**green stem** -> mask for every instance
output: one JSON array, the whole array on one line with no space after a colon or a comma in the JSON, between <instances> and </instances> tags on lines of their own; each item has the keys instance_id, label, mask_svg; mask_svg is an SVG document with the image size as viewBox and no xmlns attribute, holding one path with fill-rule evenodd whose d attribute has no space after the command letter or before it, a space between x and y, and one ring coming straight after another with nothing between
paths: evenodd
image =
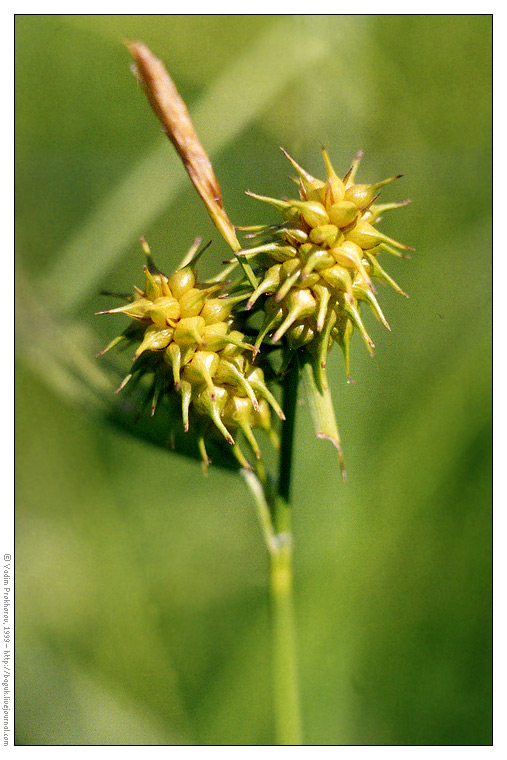
<instances>
[{"instance_id":1,"label":"green stem","mask_svg":"<svg viewBox=\"0 0 507 760\"><path fill-rule=\"evenodd\" d=\"M290 492L295 416L297 404L298 369L296 365L286 373L284 380L283 406L286 419L283 425L280 464L280 475L278 493L272 488L261 467L255 475L252 471L243 470L242 474L254 499L270 559L270 593L272 613L274 706L276 737L277 745L302 745L294 622L292 591L292 551L291 508L288 502Z\"/></svg>"},{"instance_id":2,"label":"green stem","mask_svg":"<svg viewBox=\"0 0 507 760\"><path fill-rule=\"evenodd\" d=\"M279 481L279 493L288 505L290 503L292 471L294 435L298 392L299 370L298 364L293 360L286 371L283 380L283 396L282 403L285 420L282 427L282 432L280 456Z\"/></svg>"},{"instance_id":3,"label":"green stem","mask_svg":"<svg viewBox=\"0 0 507 760\"><path fill-rule=\"evenodd\" d=\"M292 592L292 534L290 528L290 507L278 497L275 502L274 517L278 526L276 537L276 545L270 555L271 560L270 571L270 585L273 621L273 655L274 699L277 745L302 745L295 637ZM282 532L279 527L285 527Z\"/></svg>"}]
</instances>

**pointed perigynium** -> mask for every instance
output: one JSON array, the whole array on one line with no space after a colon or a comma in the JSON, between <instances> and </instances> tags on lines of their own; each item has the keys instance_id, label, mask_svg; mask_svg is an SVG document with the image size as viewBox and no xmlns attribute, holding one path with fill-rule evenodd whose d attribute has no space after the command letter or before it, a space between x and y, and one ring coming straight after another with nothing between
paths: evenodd
<instances>
[{"instance_id":1,"label":"pointed perigynium","mask_svg":"<svg viewBox=\"0 0 507 760\"><path fill-rule=\"evenodd\" d=\"M194 424L199 434L199 447L205 466L209 462L204 438L218 434L231 444L235 455L242 466L250 467L236 440L239 430L243 433L254 455L258 458L261 452L252 430L264 429L275 443L276 435L271 425L271 411L283 419L283 412L267 387L262 369L252 363L256 350L234 326L233 307L248 298L248 293L229 295L221 293L224 284L197 284L196 265L206 246L197 253L198 240L184 259L188 262L168 277L155 266L146 242L141 240L147 261L144 267L145 281L143 289L135 288L134 295L125 297L126 305L104 311L98 314L122 314L132 319L124 333L109 343L99 356L123 341L137 344L131 370L118 387L119 392L132 380L151 375L152 415L162 395L180 395L183 427L186 432Z\"/></svg>"},{"instance_id":2,"label":"pointed perigynium","mask_svg":"<svg viewBox=\"0 0 507 760\"><path fill-rule=\"evenodd\" d=\"M335 341L341 346L345 359L347 379L350 380L349 353L350 341L354 328L358 330L371 355L375 346L364 325L361 314L361 306L366 303L377 319L390 329L377 300L373 280L378 279L390 284L398 293L407 296L384 270L378 260L378 254L385 252L407 259L405 251L413 249L388 237L376 228L383 212L404 205L410 201L381 204L376 203L381 188L403 175L398 175L374 184L355 184L355 177L362 154L358 153L343 180L335 173L326 150L322 148L327 175L325 180L315 179L282 150L298 174L299 199L283 200L247 193L253 197L276 207L284 218L281 224L241 228L250 232L248 239L257 238L255 247L242 249L238 255L246 257L254 265L259 284L249 297L245 309L254 311L262 308L264 319L255 344L258 349L267 336L274 342L282 340L295 350L306 347L312 358L317 380L323 388L327 387L325 369L328 350Z\"/></svg>"}]
</instances>

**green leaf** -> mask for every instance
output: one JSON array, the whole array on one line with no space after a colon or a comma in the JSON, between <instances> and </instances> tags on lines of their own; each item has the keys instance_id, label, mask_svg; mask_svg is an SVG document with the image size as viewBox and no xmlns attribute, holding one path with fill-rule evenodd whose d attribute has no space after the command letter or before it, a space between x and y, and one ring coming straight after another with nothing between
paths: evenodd
<instances>
[{"instance_id":1,"label":"green leaf","mask_svg":"<svg viewBox=\"0 0 507 760\"><path fill-rule=\"evenodd\" d=\"M317 438L329 440L337 450L343 479L346 480L346 474L340 438L330 391L328 386L323 387L316 379L315 370L309 354L302 362L302 374L304 382L305 393Z\"/></svg>"}]
</instances>

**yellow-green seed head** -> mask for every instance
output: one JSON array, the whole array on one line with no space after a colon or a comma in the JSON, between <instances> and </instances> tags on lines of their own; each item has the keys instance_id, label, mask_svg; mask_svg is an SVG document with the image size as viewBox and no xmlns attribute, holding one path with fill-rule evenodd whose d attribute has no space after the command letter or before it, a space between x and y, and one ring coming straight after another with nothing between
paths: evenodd
<instances>
[{"instance_id":1,"label":"yellow-green seed head","mask_svg":"<svg viewBox=\"0 0 507 760\"><path fill-rule=\"evenodd\" d=\"M258 279L257 286L248 299L246 309L263 312L264 316L255 344L258 348L268 336L273 342L283 341L294 351L305 346L323 368L329 347L334 341L340 345L345 356L347 377L349 377L349 344L354 327L359 331L368 350L372 352L373 344L362 321L361 305L365 304L385 326L389 327L376 298L372 281L376 278L388 283L401 294L406 295L381 267L376 257L383 251L403 257L409 248L379 231L376 226L383 211L401 206L409 201L374 205L382 187L401 177L400 175L372 184L356 184L355 178L362 155L358 153L346 175L340 179L333 166L324 147L322 151L327 176L322 181L313 177L282 149L284 154L298 173L300 200L280 200L248 193L253 197L274 206L282 214L283 224L255 228L256 247L240 251L239 255L247 257Z\"/></svg>"},{"instance_id":2,"label":"yellow-green seed head","mask_svg":"<svg viewBox=\"0 0 507 760\"><path fill-rule=\"evenodd\" d=\"M259 456L259 449L252 432L255 427L267 427L266 405L279 416L283 416L277 402L267 388L261 368L252 369L251 362L256 351L241 331L235 328L232 312L235 306L248 299L249 292L219 295L218 291L224 288L224 284L202 285L197 282L195 260L167 277L155 267L147 244L142 241L148 261L144 269L145 275L144 290L137 289L124 306L99 313L106 314L121 313L132 319L121 339L136 344L133 367L120 386L125 387L132 377L154 374L152 415L160 396L180 394L183 428L187 431L192 423L197 425L201 436L200 450L205 453L204 436L218 434L230 444L243 466L249 465L235 440L236 432L242 431L254 455ZM236 406L249 412L231 414ZM121 340L114 339L101 354ZM249 373L255 382L248 382Z\"/></svg>"}]
</instances>

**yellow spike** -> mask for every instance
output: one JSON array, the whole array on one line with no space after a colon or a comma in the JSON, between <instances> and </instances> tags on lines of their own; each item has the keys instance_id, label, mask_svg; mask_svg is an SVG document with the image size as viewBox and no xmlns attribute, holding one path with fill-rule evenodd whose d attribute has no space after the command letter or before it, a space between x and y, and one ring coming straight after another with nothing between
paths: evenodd
<instances>
[{"instance_id":1,"label":"yellow spike","mask_svg":"<svg viewBox=\"0 0 507 760\"><path fill-rule=\"evenodd\" d=\"M284 320L277 330L273 337L273 342L278 342L293 323L298 319L311 315L315 310L316 306L316 302L310 290L303 289L291 292L287 296L288 304L287 302L288 313Z\"/></svg>"},{"instance_id":2,"label":"yellow spike","mask_svg":"<svg viewBox=\"0 0 507 760\"><path fill-rule=\"evenodd\" d=\"M254 409L258 411L258 402L253 389L242 373L237 368L232 362L222 359L216 371L215 378L218 383L236 384L244 391L250 400Z\"/></svg>"},{"instance_id":3,"label":"yellow spike","mask_svg":"<svg viewBox=\"0 0 507 760\"><path fill-rule=\"evenodd\" d=\"M119 386L116 390L115 393L119 393L127 384L129 382L133 375L133 373L129 373L122 381Z\"/></svg>"},{"instance_id":4,"label":"yellow spike","mask_svg":"<svg viewBox=\"0 0 507 760\"><path fill-rule=\"evenodd\" d=\"M321 149L326 169L327 176L326 191L326 205L332 205L342 200L345 193L345 188L343 183L334 170L327 151L323 145Z\"/></svg>"},{"instance_id":5,"label":"yellow spike","mask_svg":"<svg viewBox=\"0 0 507 760\"><path fill-rule=\"evenodd\" d=\"M354 299L345 294L343 308L350 317L358 329L364 341L368 351L373 358L373 350L375 346L372 340L368 334L365 328L358 310L354 303Z\"/></svg>"},{"instance_id":6,"label":"yellow spike","mask_svg":"<svg viewBox=\"0 0 507 760\"><path fill-rule=\"evenodd\" d=\"M211 463L211 459L209 458L206 450L203 436L201 435L198 439L198 446L202 461L202 471L204 476L207 476L208 472L208 467Z\"/></svg>"},{"instance_id":7,"label":"yellow spike","mask_svg":"<svg viewBox=\"0 0 507 760\"><path fill-rule=\"evenodd\" d=\"M354 295L355 295L357 299L367 302L371 309L375 315L390 332L391 329L386 319L376 298L369 288L362 288L357 286L353 286Z\"/></svg>"},{"instance_id":8,"label":"yellow spike","mask_svg":"<svg viewBox=\"0 0 507 760\"><path fill-rule=\"evenodd\" d=\"M409 297L382 267L372 252L365 252L366 257L372 270L372 276L382 280L389 284L397 292L407 298Z\"/></svg>"},{"instance_id":9,"label":"yellow spike","mask_svg":"<svg viewBox=\"0 0 507 760\"><path fill-rule=\"evenodd\" d=\"M292 287L297 281L301 275L302 269L301 267L297 267L285 280L280 287L275 296L275 301L278 302L282 301L289 292Z\"/></svg>"},{"instance_id":10,"label":"yellow spike","mask_svg":"<svg viewBox=\"0 0 507 760\"><path fill-rule=\"evenodd\" d=\"M258 200L268 203L283 212L291 207L291 203L278 199L266 196L259 195L254 193L250 191L244 191L247 195Z\"/></svg>"},{"instance_id":11,"label":"yellow spike","mask_svg":"<svg viewBox=\"0 0 507 760\"><path fill-rule=\"evenodd\" d=\"M240 444L235 443L232 450L234 455L242 468L248 470L252 470L252 467L244 455L239 445Z\"/></svg>"},{"instance_id":12,"label":"yellow spike","mask_svg":"<svg viewBox=\"0 0 507 760\"><path fill-rule=\"evenodd\" d=\"M115 337L107 346L98 353L96 354L96 358L99 358L123 340L125 340L126 339L124 335L120 335L120 336Z\"/></svg>"},{"instance_id":13,"label":"yellow spike","mask_svg":"<svg viewBox=\"0 0 507 760\"><path fill-rule=\"evenodd\" d=\"M353 182L363 156L363 151L359 150L354 158L351 166L349 170L343 179L344 187L348 187L353 184Z\"/></svg>"},{"instance_id":14,"label":"yellow spike","mask_svg":"<svg viewBox=\"0 0 507 760\"><path fill-rule=\"evenodd\" d=\"M281 408L276 400L267 387L264 380L264 375L262 371L259 367L253 367L248 373L247 378L252 387L260 396L264 398L282 420L284 420L285 416Z\"/></svg>"},{"instance_id":15,"label":"yellow spike","mask_svg":"<svg viewBox=\"0 0 507 760\"><path fill-rule=\"evenodd\" d=\"M191 401L192 395L192 388L191 384L187 380L183 380L180 385L182 398L182 417L184 429L185 432L188 432L189 428L189 406Z\"/></svg>"},{"instance_id":16,"label":"yellow spike","mask_svg":"<svg viewBox=\"0 0 507 760\"><path fill-rule=\"evenodd\" d=\"M173 374L173 379L176 390L180 389L181 379L180 375L181 369L181 361L182 359L180 346L176 343L170 343L165 352L165 356L171 365Z\"/></svg>"}]
</instances>

